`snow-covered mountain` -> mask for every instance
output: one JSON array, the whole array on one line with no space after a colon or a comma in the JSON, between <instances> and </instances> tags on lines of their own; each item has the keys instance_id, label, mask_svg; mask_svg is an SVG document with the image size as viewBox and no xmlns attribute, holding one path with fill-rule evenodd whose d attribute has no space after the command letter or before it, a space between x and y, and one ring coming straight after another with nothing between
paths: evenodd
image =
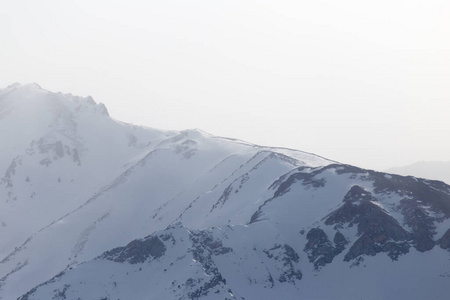
<instances>
[{"instance_id":1,"label":"snow-covered mountain","mask_svg":"<svg viewBox=\"0 0 450 300\"><path fill-rule=\"evenodd\" d=\"M421 161L405 166L391 168L385 171L387 172L407 176L412 176L430 179L443 181L448 184L450 184L450 161Z\"/></svg>"},{"instance_id":2,"label":"snow-covered mountain","mask_svg":"<svg viewBox=\"0 0 450 300\"><path fill-rule=\"evenodd\" d=\"M0 299L176 299L425 299L447 299L450 288L450 187L441 182L387 174L345 165L308 153L289 149L262 147L237 140L213 136L199 130L163 131L121 123L109 117L106 108L90 99L46 91L34 84L20 85L16 84L0 91L0 174L4 174L0 185Z\"/></svg>"}]
</instances>

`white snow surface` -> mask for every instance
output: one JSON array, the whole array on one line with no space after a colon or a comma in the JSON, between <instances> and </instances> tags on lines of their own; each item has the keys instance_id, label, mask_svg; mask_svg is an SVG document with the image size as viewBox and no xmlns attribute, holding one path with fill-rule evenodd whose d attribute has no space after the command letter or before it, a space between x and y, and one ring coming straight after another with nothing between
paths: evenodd
<instances>
[{"instance_id":1,"label":"white snow surface","mask_svg":"<svg viewBox=\"0 0 450 300\"><path fill-rule=\"evenodd\" d=\"M38 288L29 299L52 299L59 288L69 285L65 291L67 299L101 299L107 290L108 299L189 299L187 295L210 279L211 273L193 257L192 234L205 231L233 251L211 257L214 266L226 280L215 287L213 292L203 295L201 299L443 299L450 293L450 253L436 246L432 251L421 253L413 249L394 262L384 253L371 257L365 257L358 266L343 260L345 251L334 258L332 263L318 270L310 263L305 252L306 234L299 233L319 226L331 237L333 230L324 224L323 218L342 205L342 199L353 185L359 185L371 193L376 189L366 175L338 174L335 168L330 168L318 175L325 184L322 188L294 183L285 194L274 197L280 184L300 169L307 173L336 162L312 154L290 149L264 147L241 141L214 136L200 130L164 131L122 123L111 118L105 107L92 99L47 91L34 84L24 85L16 84L0 91L0 198L0 300L16 299L38 285L53 278L52 282ZM149 235L171 234L174 240L163 241L167 251L163 256L137 264L119 263L99 257L102 253ZM378 205L407 229L397 205L403 197L395 193L386 193L378 196ZM351 243L359 237L354 226L341 231ZM302 272L302 278L283 281L278 279L292 270ZM287 263L283 256L289 247L298 255L298 261ZM445 234L448 219L437 224L437 238ZM187 284L190 278L197 280L191 285Z\"/></svg>"}]
</instances>

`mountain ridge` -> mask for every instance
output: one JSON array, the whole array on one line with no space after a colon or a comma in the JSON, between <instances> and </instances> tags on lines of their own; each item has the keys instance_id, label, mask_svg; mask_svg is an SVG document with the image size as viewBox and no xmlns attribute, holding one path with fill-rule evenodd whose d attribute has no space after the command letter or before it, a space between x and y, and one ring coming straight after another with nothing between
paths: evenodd
<instances>
[{"instance_id":1,"label":"mountain ridge","mask_svg":"<svg viewBox=\"0 0 450 300\"><path fill-rule=\"evenodd\" d=\"M387 286L397 298L420 299L428 295L437 300L450 291L448 287L450 248L450 187L441 182L383 173L338 163L310 153L289 149L259 146L229 138L216 137L200 130L166 131L125 124L114 120L92 99L45 91L32 84L18 94L0 92L0 117L3 104L14 100L35 99L44 103L35 113L35 120L27 122L12 110L0 120L0 132L11 144L0 148L0 166L5 172L0 184L0 221L3 238L0 244L0 299L143 299L149 296L170 299L296 299L300 297L322 299L393 298L379 285L396 282ZM17 128L31 133L18 139L6 128ZM350 280L339 285L333 280L337 274ZM49 114L44 105L50 105L50 112L63 112L62 118ZM36 130L28 128L34 122L41 124ZM404 273L415 275L402 279Z\"/></svg>"},{"instance_id":2,"label":"mountain ridge","mask_svg":"<svg viewBox=\"0 0 450 300\"><path fill-rule=\"evenodd\" d=\"M421 161L408 165L399 167L395 167L387 169L386 172L407 176L412 176L442 181L446 183L446 184L450 184L450 161Z\"/></svg>"}]
</instances>

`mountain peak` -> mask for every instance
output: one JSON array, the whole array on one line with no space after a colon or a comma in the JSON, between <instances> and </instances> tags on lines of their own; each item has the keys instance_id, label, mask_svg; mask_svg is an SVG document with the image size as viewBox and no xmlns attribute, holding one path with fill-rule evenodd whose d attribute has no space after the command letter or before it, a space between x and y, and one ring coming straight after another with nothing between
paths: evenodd
<instances>
[{"instance_id":1,"label":"mountain peak","mask_svg":"<svg viewBox=\"0 0 450 300\"><path fill-rule=\"evenodd\" d=\"M7 89L11 89L16 88L21 86L23 85L17 82L16 82L12 84L8 86L7 85Z\"/></svg>"},{"instance_id":2,"label":"mountain peak","mask_svg":"<svg viewBox=\"0 0 450 300\"><path fill-rule=\"evenodd\" d=\"M17 154L18 148L23 150L31 148L33 142L54 139L54 143L68 139L80 146L82 135L92 136L82 128L101 128L104 119L109 117L106 107L102 104L98 104L89 96L85 98L61 93L55 93L44 89L35 83L25 84L15 83L0 91L0 134L2 141L0 152L6 160L2 162L8 164ZM0 170L3 165L0 161ZM16 133L20 133L19 138Z\"/></svg>"},{"instance_id":3,"label":"mountain peak","mask_svg":"<svg viewBox=\"0 0 450 300\"><path fill-rule=\"evenodd\" d=\"M19 84L21 83L14 83L5 88L7 89L0 90L0 113L8 114L14 110L19 111L18 115L26 116L28 111L33 115L51 111L59 115L64 111L71 114L76 114L88 111L97 114L109 116L108 112L104 104L97 104L91 96L84 97L76 96L59 92L55 93L44 89L37 83Z\"/></svg>"},{"instance_id":4,"label":"mountain peak","mask_svg":"<svg viewBox=\"0 0 450 300\"><path fill-rule=\"evenodd\" d=\"M102 114L103 106L92 99L44 90L35 84L25 85L16 84L0 92L0 177L0 219L0 300L13 299L168 299L361 299L369 296L375 299L439 299L450 293L448 282L450 265L450 186L440 182L392 175L337 163L312 154L290 149L259 146L234 139L213 136L197 129L169 132L118 122ZM336 274L346 280L336 281Z\"/></svg>"},{"instance_id":5,"label":"mountain peak","mask_svg":"<svg viewBox=\"0 0 450 300\"><path fill-rule=\"evenodd\" d=\"M43 90L41 86L38 84L34 82L25 84L21 84L21 83L16 82L12 84L6 87L8 88L5 89L10 90L24 89L29 90Z\"/></svg>"},{"instance_id":6,"label":"mountain peak","mask_svg":"<svg viewBox=\"0 0 450 300\"><path fill-rule=\"evenodd\" d=\"M38 84L34 82L33 82L31 83L30 83L22 85L19 84L19 87L30 89L35 89L42 90L42 87Z\"/></svg>"}]
</instances>

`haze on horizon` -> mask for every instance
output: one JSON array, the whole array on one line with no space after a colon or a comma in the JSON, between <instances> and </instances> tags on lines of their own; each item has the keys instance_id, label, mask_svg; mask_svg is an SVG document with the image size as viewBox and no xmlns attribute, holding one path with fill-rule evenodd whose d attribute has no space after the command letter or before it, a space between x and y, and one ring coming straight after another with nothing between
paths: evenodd
<instances>
[{"instance_id":1,"label":"haze on horizon","mask_svg":"<svg viewBox=\"0 0 450 300\"><path fill-rule=\"evenodd\" d=\"M107 106L111 116L119 120L145 126L167 129L199 128L212 134L242 139L258 144L293 148L314 153L341 162L379 170L421 161L450 161L450 2L443 0L382 0L370 3L353 0L282 1L180 1L109 1L5 0L0 6L0 89L16 82L24 83L35 82L48 90L92 97Z\"/></svg>"}]
</instances>

